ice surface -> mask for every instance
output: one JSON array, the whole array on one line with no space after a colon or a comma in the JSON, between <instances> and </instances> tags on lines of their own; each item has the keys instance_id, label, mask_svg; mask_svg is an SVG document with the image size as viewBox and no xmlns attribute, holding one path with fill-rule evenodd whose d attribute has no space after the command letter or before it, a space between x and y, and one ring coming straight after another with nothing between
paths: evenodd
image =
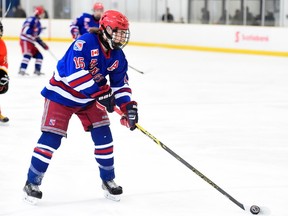
<instances>
[{"instance_id":1,"label":"ice surface","mask_svg":"<svg viewBox=\"0 0 288 216\"><path fill-rule=\"evenodd\" d=\"M130 65L145 72L144 76L129 68L130 85L133 90L133 97L139 104L139 124L244 205L258 204L269 207L273 216L287 216L288 178L288 86L287 58L211 53L127 46L124 50ZM123 187L124 193L119 203L104 199L98 170L93 154L93 145L89 133L85 133L77 117L72 117L68 132L68 138L63 140L62 146L54 155L41 187L43 198L35 207L22 202L22 192L33 149L40 135L40 125L44 102L40 92L51 76L57 62L49 52L44 51L43 71L47 75L39 77L33 75L34 60L29 65L30 76L22 77L17 75L22 56L18 42L7 41L9 56L10 89L8 93L0 96L2 112L10 118L9 126L0 126L0 215L15 216L77 215L92 216L148 216L192 216L244 216L246 213L147 137L138 130L132 132L120 125L117 113L110 115L115 148L116 182ZM51 51L58 59L63 55L69 44L48 42Z\"/></svg>"}]
</instances>

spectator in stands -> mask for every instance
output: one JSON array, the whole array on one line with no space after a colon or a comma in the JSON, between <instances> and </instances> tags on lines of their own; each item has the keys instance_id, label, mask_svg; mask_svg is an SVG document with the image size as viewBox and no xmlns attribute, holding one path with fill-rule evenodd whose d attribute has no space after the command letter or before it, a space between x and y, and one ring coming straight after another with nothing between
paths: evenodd
<instances>
[{"instance_id":1,"label":"spectator in stands","mask_svg":"<svg viewBox=\"0 0 288 216\"><path fill-rule=\"evenodd\" d=\"M174 17L170 12L170 10L168 6L166 9L166 13L162 15L162 21L165 22L169 22L169 23L174 21Z\"/></svg>"},{"instance_id":2,"label":"spectator in stands","mask_svg":"<svg viewBox=\"0 0 288 216\"><path fill-rule=\"evenodd\" d=\"M18 5L16 8L12 8L14 9L14 15L12 16L19 18L26 18L26 13L22 7L20 6L22 5Z\"/></svg>"},{"instance_id":3,"label":"spectator in stands","mask_svg":"<svg viewBox=\"0 0 288 216\"><path fill-rule=\"evenodd\" d=\"M234 16L232 18L231 24L234 25L242 25L243 23L243 13L238 9L236 9L235 12Z\"/></svg>"},{"instance_id":4,"label":"spectator in stands","mask_svg":"<svg viewBox=\"0 0 288 216\"><path fill-rule=\"evenodd\" d=\"M275 19L274 15L271 11L267 11L267 13L265 17L265 26L274 26L275 24Z\"/></svg>"},{"instance_id":5,"label":"spectator in stands","mask_svg":"<svg viewBox=\"0 0 288 216\"><path fill-rule=\"evenodd\" d=\"M217 23L218 24L226 24L227 18L227 10L226 9L222 11L222 14Z\"/></svg>"},{"instance_id":6,"label":"spectator in stands","mask_svg":"<svg viewBox=\"0 0 288 216\"><path fill-rule=\"evenodd\" d=\"M201 10L202 14L201 21L202 24L209 24L210 20L210 13L208 9L206 8L202 8Z\"/></svg>"},{"instance_id":7,"label":"spectator in stands","mask_svg":"<svg viewBox=\"0 0 288 216\"><path fill-rule=\"evenodd\" d=\"M246 7L246 24L249 25L255 25L255 18L251 12L250 13L249 7Z\"/></svg>"}]
</instances>

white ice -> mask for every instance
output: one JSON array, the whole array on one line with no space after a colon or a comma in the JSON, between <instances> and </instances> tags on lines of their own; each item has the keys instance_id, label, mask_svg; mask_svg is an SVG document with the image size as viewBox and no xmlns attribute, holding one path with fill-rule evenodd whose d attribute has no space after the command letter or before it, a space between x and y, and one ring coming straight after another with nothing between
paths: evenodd
<instances>
[{"instance_id":1,"label":"white ice","mask_svg":"<svg viewBox=\"0 0 288 216\"><path fill-rule=\"evenodd\" d=\"M273 216L287 216L288 178L288 83L287 58L185 51L167 49L127 46L124 50L130 65L146 73L143 75L129 68L130 85L133 90L133 97L139 104L139 124L162 142L209 178L237 200L246 205L256 204L269 207ZM10 118L9 126L0 126L0 215L15 216L77 215L90 216L157 216L161 215L170 216L243 216L248 214L237 206L167 152L138 130L132 132L120 125L119 116L115 113L110 115L115 147L116 182L125 189L120 203L104 199L97 165L93 156L93 143L89 134L83 131L80 121L75 116L71 119L67 139L63 139L62 146L54 155L41 187L43 198L35 207L22 202L22 189L24 185L33 149L41 133L40 126L44 100L40 92L51 76L57 62L49 52L44 51L43 71L47 75L39 77L33 75L34 60L29 65L30 76L22 77L17 74L21 59L20 47L16 41L7 41L10 67L9 71L11 79L9 93L0 96L2 112ZM50 49L58 59L63 55L70 43L49 42Z\"/></svg>"}]
</instances>

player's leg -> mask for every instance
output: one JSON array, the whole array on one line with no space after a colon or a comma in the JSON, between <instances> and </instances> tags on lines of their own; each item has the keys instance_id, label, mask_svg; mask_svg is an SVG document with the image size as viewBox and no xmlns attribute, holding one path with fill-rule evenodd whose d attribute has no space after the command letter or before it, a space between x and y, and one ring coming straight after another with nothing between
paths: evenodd
<instances>
[{"instance_id":1,"label":"player's leg","mask_svg":"<svg viewBox=\"0 0 288 216\"><path fill-rule=\"evenodd\" d=\"M37 51L35 55L33 56L36 60L35 63L35 67L34 74L38 75L42 75L45 74L41 72L43 57L43 56L37 48Z\"/></svg>"},{"instance_id":2,"label":"player's leg","mask_svg":"<svg viewBox=\"0 0 288 216\"><path fill-rule=\"evenodd\" d=\"M59 147L61 143L62 136L61 135L48 132L43 132L39 139L33 151L30 165L27 176L27 180L24 187L25 196L24 199L29 202L33 204L38 199L42 199L42 193L39 188L42 182L43 177L47 170L50 162L52 158L53 154Z\"/></svg>"},{"instance_id":3,"label":"player's leg","mask_svg":"<svg viewBox=\"0 0 288 216\"><path fill-rule=\"evenodd\" d=\"M99 167L100 175L100 176L102 180L102 187L105 192L105 197L106 197L115 201L119 201L120 199L119 195L123 193L123 191L122 187L117 185L114 180L115 177L114 166L113 141L112 136L110 129L111 128L108 125L104 126L98 127L91 129L91 135L95 145L94 155Z\"/></svg>"},{"instance_id":4,"label":"player's leg","mask_svg":"<svg viewBox=\"0 0 288 216\"><path fill-rule=\"evenodd\" d=\"M66 137L67 130L69 121L73 113L73 108L69 108L65 106L59 104L46 99L42 119L42 123L41 127L42 133L33 151L30 166L28 170L27 179L24 188L24 200L30 203L34 204L37 200L42 198L42 193L39 188L42 182L43 177L47 170L51 160L54 152L58 149L61 144L61 140L63 136Z\"/></svg>"},{"instance_id":5,"label":"player's leg","mask_svg":"<svg viewBox=\"0 0 288 216\"><path fill-rule=\"evenodd\" d=\"M9 121L9 118L3 115L2 116L1 110L1 106L0 108L0 122L1 122L5 123Z\"/></svg>"},{"instance_id":6,"label":"player's leg","mask_svg":"<svg viewBox=\"0 0 288 216\"><path fill-rule=\"evenodd\" d=\"M23 56L22 59L19 71L20 76L21 75L28 75L28 73L26 71L32 56L33 56L33 47L36 47L31 43L26 41L22 41L21 39L20 44Z\"/></svg>"},{"instance_id":7,"label":"player's leg","mask_svg":"<svg viewBox=\"0 0 288 216\"><path fill-rule=\"evenodd\" d=\"M95 146L94 152L95 158L99 168L100 173L100 177L103 183L102 188L106 191L105 196L110 199L116 200L117 201L121 199L118 195L122 194L122 187L117 185L114 181L115 176L114 167L113 141L113 140L109 125L110 122L106 111L101 110L97 108L94 103L85 110L76 113L81 120L82 123L85 130L91 132L91 136Z\"/></svg>"}]
</instances>

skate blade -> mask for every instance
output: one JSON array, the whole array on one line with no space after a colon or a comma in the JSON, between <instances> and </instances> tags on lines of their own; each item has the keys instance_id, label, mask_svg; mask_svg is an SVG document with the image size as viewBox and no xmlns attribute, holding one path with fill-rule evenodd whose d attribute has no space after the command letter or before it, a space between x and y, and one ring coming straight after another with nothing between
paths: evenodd
<instances>
[{"instance_id":1,"label":"skate blade","mask_svg":"<svg viewBox=\"0 0 288 216\"><path fill-rule=\"evenodd\" d=\"M39 199L34 197L28 196L25 192L23 195L23 201L31 205L36 205L38 203Z\"/></svg>"},{"instance_id":2,"label":"skate blade","mask_svg":"<svg viewBox=\"0 0 288 216\"><path fill-rule=\"evenodd\" d=\"M4 122L0 121L0 126L9 126L9 120L8 122Z\"/></svg>"},{"instance_id":3,"label":"skate blade","mask_svg":"<svg viewBox=\"0 0 288 216\"><path fill-rule=\"evenodd\" d=\"M23 77L26 76L30 76L30 74L28 73L18 73L18 75Z\"/></svg>"},{"instance_id":4,"label":"skate blade","mask_svg":"<svg viewBox=\"0 0 288 216\"><path fill-rule=\"evenodd\" d=\"M115 195L111 194L107 191L104 191L104 197L110 200L118 202L121 200L121 195Z\"/></svg>"}]
</instances>

